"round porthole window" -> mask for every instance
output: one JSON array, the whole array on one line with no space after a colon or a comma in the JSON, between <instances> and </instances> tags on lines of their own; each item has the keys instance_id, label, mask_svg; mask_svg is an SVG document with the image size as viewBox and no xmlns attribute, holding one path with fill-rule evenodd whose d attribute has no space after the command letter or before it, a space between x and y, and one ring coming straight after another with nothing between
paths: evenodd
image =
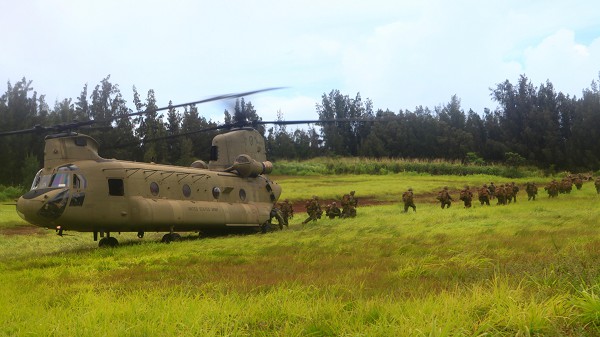
<instances>
[{"instance_id":1,"label":"round porthole window","mask_svg":"<svg viewBox=\"0 0 600 337\"><path fill-rule=\"evenodd\" d=\"M246 199L246 193L244 189L240 189L239 194L240 200L245 201Z\"/></svg>"},{"instance_id":2,"label":"round porthole window","mask_svg":"<svg viewBox=\"0 0 600 337\"><path fill-rule=\"evenodd\" d=\"M182 188L182 192L184 196L184 197L189 198L191 195L191 189L189 185L188 184L184 184Z\"/></svg>"},{"instance_id":3,"label":"round porthole window","mask_svg":"<svg viewBox=\"0 0 600 337\"><path fill-rule=\"evenodd\" d=\"M156 182L152 182L150 185L150 191L153 196L157 196L159 193L159 186Z\"/></svg>"},{"instance_id":4,"label":"round porthole window","mask_svg":"<svg viewBox=\"0 0 600 337\"><path fill-rule=\"evenodd\" d=\"M219 199L221 192L221 191L219 187L214 187L212 190L212 192L214 199Z\"/></svg>"}]
</instances>

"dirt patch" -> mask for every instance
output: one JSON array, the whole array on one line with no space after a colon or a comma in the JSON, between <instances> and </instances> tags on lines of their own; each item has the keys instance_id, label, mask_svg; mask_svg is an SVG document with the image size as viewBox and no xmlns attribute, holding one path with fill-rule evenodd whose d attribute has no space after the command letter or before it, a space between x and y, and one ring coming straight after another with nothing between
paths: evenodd
<instances>
[{"instance_id":1,"label":"dirt patch","mask_svg":"<svg viewBox=\"0 0 600 337\"><path fill-rule=\"evenodd\" d=\"M0 234L3 235L9 236L20 235L38 235L45 234L46 231L47 230L36 226L28 225L24 225L22 226L9 227L0 229Z\"/></svg>"}]
</instances>

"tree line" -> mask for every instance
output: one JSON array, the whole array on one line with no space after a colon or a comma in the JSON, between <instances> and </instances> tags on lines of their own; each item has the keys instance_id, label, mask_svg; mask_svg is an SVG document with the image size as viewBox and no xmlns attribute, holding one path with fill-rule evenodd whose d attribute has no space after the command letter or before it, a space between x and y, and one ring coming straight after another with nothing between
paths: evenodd
<instances>
[{"instance_id":1,"label":"tree line","mask_svg":"<svg viewBox=\"0 0 600 337\"><path fill-rule=\"evenodd\" d=\"M498 105L497 109L479 112L462 110L460 99L455 94L447 104L432 108L418 106L412 111L374 110L371 99L362 99L359 92L353 98L336 90L323 94L315 109L321 122L304 128L275 125L267 127L260 125L256 128L265 136L269 160L302 160L320 156L357 156L375 158L401 158L458 160L475 165L503 162L513 165L530 164L553 172L559 170L581 171L598 170L600 166L600 112L600 92L596 81L592 81L590 88L584 89L581 97L571 96L556 91L550 80L537 87L523 74L514 85L508 79L490 89L492 98ZM90 91L86 83L77 99L57 100L52 108L32 87L32 83L24 78L13 85L8 81L6 92L0 98L0 131L28 129L36 125L48 126L72 121L107 120L113 121L78 130L98 139L100 155L107 158L181 165L188 165L196 159L209 160L211 141L218 131L194 132L216 127L217 123L202 117L197 106L190 105L180 109L170 108L165 113L153 111L157 106L154 90L149 90L144 98L133 86L133 109L128 106L117 84L112 84L108 75ZM2 137L0 141L0 154L4 162L0 167L0 185L28 184L43 162L43 134L22 134ZM237 100L232 111L224 110L225 123L262 120L251 102L242 98ZM147 110L151 112L136 116L119 117ZM284 121L284 113L278 112L278 120ZM334 119L347 121L341 122L326 122ZM171 137L180 133L187 136Z\"/></svg>"}]
</instances>

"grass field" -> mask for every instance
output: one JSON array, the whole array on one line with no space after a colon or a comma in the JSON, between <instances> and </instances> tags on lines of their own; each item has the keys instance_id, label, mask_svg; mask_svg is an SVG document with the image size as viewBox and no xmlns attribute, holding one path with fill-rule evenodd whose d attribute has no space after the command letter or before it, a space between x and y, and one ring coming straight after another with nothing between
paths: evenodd
<instances>
[{"instance_id":1,"label":"grass field","mask_svg":"<svg viewBox=\"0 0 600 337\"><path fill-rule=\"evenodd\" d=\"M523 190L514 205L465 208L458 202L443 211L435 202L435 193L446 184L451 190L492 181L499 184L508 180L491 176L433 176L413 174L396 174L375 176L277 177L285 198L299 202L313 195L332 200L353 189L359 198L386 201L384 205L359 207L356 219L324 219L302 226L306 214L297 214L287 230L264 234L199 239L191 233L180 242L167 245L158 242L162 233L139 240L133 232L118 236L121 246L115 249L99 249L88 232L59 237L54 232L27 226L14 212L14 206L0 206L0 336L421 336L600 336L600 198L590 182L581 190L549 200L541 189L537 201L527 201ZM400 194L410 186L416 191L417 212L401 213ZM526 179L514 180L521 185Z\"/></svg>"}]
</instances>

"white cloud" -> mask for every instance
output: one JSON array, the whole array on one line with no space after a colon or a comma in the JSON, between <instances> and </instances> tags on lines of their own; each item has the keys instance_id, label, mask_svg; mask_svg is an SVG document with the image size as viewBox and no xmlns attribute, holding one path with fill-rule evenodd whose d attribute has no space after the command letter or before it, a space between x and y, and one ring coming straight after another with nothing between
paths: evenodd
<instances>
[{"instance_id":1,"label":"white cloud","mask_svg":"<svg viewBox=\"0 0 600 337\"><path fill-rule=\"evenodd\" d=\"M414 109L416 105L433 106L447 103L455 93L461 100L463 108L482 112L484 107L495 108L488 89L507 79L514 83L520 74L526 74L536 86L549 78L556 88L572 95L580 93L597 75L600 68L600 2L547 0L486 2L474 0L445 1L429 0L416 2L388 1L351 2L340 0L322 2L303 0L291 3L271 0L215 2L203 1L115 1L38 0L8 2L0 11L0 24L8 33L3 38L4 53L0 53L0 80L16 82L25 75L39 92L48 96L47 101L78 96L86 82L90 91L108 74L130 103L133 84L143 96L150 89L154 89L161 106L200 99L208 96L278 86L290 86L289 90L250 97L263 119L274 119L279 108L287 121L297 115L302 118L317 118L314 105L321 101L321 95L335 89L352 97L359 91L363 98L372 98L375 108ZM201 112L222 120L223 106L202 106Z\"/></svg>"},{"instance_id":2,"label":"white cloud","mask_svg":"<svg viewBox=\"0 0 600 337\"><path fill-rule=\"evenodd\" d=\"M592 80L597 79L597 75L600 70L600 38L587 45L580 44L575 41L575 32L565 29L561 29L542 40L539 44L526 49L524 55L524 71L535 86L548 80L553 83L556 90L580 97L582 89L588 88Z\"/></svg>"}]
</instances>

